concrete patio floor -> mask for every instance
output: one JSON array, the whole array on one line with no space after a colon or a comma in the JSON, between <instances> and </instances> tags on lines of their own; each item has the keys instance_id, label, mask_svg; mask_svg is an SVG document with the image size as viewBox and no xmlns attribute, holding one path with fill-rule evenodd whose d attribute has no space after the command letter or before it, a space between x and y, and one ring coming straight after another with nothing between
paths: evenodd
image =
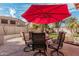
<instances>
[{"instance_id":1,"label":"concrete patio floor","mask_svg":"<svg viewBox=\"0 0 79 59\"><path fill-rule=\"evenodd\" d=\"M33 56L33 55L35 52L36 51L24 52L23 49L25 45L23 39L22 41L22 37L18 37L20 38L16 38L5 40L5 44L1 46L0 47L0 56ZM64 45L62 49L61 50L64 54L66 56L79 56L79 46L76 46L64 43ZM49 49L49 47L47 51L48 57L50 54L51 49Z\"/></svg>"}]
</instances>

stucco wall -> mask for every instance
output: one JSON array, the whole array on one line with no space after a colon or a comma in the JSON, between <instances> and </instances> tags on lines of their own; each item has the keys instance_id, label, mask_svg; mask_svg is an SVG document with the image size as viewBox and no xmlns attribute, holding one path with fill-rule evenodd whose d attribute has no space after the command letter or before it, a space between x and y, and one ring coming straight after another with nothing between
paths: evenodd
<instances>
[{"instance_id":1,"label":"stucco wall","mask_svg":"<svg viewBox=\"0 0 79 59\"><path fill-rule=\"evenodd\" d=\"M10 34L17 34L21 32L22 31L26 31L25 27L24 26L22 27L23 26L19 27L17 26L17 21L16 20L20 21L18 23L21 25L25 23L23 22L22 22L16 18L5 16L0 16L0 34L7 34L5 35ZM1 23L1 20L7 20L9 22L7 24ZM15 24L11 24L10 21L13 20L16 22Z\"/></svg>"},{"instance_id":2,"label":"stucco wall","mask_svg":"<svg viewBox=\"0 0 79 59\"><path fill-rule=\"evenodd\" d=\"M5 35L13 34L17 34L21 32L22 31L26 32L26 28L24 27L20 27L8 25L3 26L5 25L0 25L0 34L5 34L3 35L7 34Z\"/></svg>"},{"instance_id":3,"label":"stucco wall","mask_svg":"<svg viewBox=\"0 0 79 59\"><path fill-rule=\"evenodd\" d=\"M3 28L4 27L0 26L0 35L4 34Z\"/></svg>"},{"instance_id":4,"label":"stucco wall","mask_svg":"<svg viewBox=\"0 0 79 59\"><path fill-rule=\"evenodd\" d=\"M4 43L4 35L0 35L0 45L3 45Z\"/></svg>"}]
</instances>

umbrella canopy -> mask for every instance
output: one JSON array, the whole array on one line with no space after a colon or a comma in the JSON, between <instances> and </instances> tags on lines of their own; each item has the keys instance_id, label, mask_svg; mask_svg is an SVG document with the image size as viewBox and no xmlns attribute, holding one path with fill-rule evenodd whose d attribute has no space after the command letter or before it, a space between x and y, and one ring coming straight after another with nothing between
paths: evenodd
<instances>
[{"instance_id":1,"label":"umbrella canopy","mask_svg":"<svg viewBox=\"0 0 79 59\"><path fill-rule=\"evenodd\" d=\"M31 5L31 6L26 12L22 14L22 18L23 17L29 22L31 22L39 24L47 24L61 21L66 18L70 16L70 13L69 12L66 4L58 4L60 5L56 4L58 5Z\"/></svg>"}]
</instances>

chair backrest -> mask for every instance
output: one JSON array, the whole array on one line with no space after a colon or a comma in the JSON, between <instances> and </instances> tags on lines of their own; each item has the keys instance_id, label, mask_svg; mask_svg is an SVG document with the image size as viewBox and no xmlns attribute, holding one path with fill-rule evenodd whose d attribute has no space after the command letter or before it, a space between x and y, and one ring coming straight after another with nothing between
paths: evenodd
<instances>
[{"instance_id":1,"label":"chair backrest","mask_svg":"<svg viewBox=\"0 0 79 59\"><path fill-rule=\"evenodd\" d=\"M33 50L38 49L46 49L45 37L45 33L32 33L32 46Z\"/></svg>"},{"instance_id":2,"label":"chair backrest","mask_svg":"<svg viewBox=\"0 0 79 59\"><path fill-rule=\"evenodd\" d=\"M26 41L25 34L25 32L22 32L23 40Z\"/></svg>"},{"instance_id":3,"label":"chair backrest","mask_svg":"<svg viewBox=\"0 0 79 59\"><path fill-rule=\"evenodd\" d=\"M32 38L32 32L29 32L29 40L33 39Z\"/></svg>"},{"instance_id":4,"label":"chair backrest","mask_svg":"<svg viewBox=\"0 0 79 59\"><path fill-rule=\"evenodd\" d=\"M27 41L32 39L32 32L29 32L29 35L24 32L22 32L23 39L26 45L27 43Z\"/></svg>"},{"instance_id":5,"label":"chair backrest","mask_svg":"<svg viewBox=\"0 0 79 59\"><path fill-rule=\"evenodd\" d=\"M58 39L57 38L58 48L57 46L58 49L63 47L63 45L65 38L65 33L63 32L59 32Z\"/></svg>"}]
</instances>

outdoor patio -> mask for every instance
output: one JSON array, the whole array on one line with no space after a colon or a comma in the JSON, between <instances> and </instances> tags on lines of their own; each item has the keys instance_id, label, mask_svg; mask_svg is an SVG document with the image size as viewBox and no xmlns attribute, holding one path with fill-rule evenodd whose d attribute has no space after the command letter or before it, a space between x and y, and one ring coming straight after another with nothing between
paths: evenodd
<instances>
[{"instance_id":1,"label":"outdoor patio","mask_svg":"<svg viewBox=\"0 0 79 59\"><path fill-rule=\"evenodd\" d=\"M0 37L0 56L37 56L38 53L34 53L38 51L35 49L38 49L39 51L39 55L43 55L50 56L55 54L53 53L56 53L55 55L59 56L60 55L65 56L63 55L68 56L79 56L79 14L75 14L73 13L78 13L79 11L77 9L77 5L75 4L45 4L4 4L0 7L6 10L2 10L1 8L1 10L2 14L0 15L2 15L0 19L0 25L1 23L0 28L1 28ZM31 47L32 49L30 52L24 52L24 51L30 50ZM10 7L9 9L5 9L5 7ZM25 7L25 6L30 6L26 8ZM8 17L9 16L4 16L6 15L5 14L10 16ZM15 5L17 6L15 9ZM52 54L51 52L52 50L53 52ZM73 11L71 10L76 9ZM59 51L60 49L61 51L61 52ZM40 50L42 50L43 48L43 51ZM34 50L36 51L31 51ZM71 6L69 5L73 5ZM64 42L64 46L63 44ZM79 3L78 4L79 6ZM10 5L12 6L9 6ZM6 12L4 12L5 11L6 11ZM7 13L6 13L7 12L9 12ZM9 19L11 20L8 20Z\"/></svg>"},{"instance_id":2,"label":"outdoor patio","mask_svg":"<svg viewBox=\"0 0 79 59\"><path fill-rule=\"evenodd\" d=\"M23 39L22 41L22 37L17 37L19 38L15 38L6 40L4 45L0 46L0 55L3 56L33 56L33 55L35 52L36 51L24 52L23 49L25 45ZM65 56L79 56L79 46L72 45L64 43L64 45L61 51L63 52ZM48 51L47 53L50 57L50 51L52 50L48 48L47 52Z\"/></svg>"}]
</instances>

